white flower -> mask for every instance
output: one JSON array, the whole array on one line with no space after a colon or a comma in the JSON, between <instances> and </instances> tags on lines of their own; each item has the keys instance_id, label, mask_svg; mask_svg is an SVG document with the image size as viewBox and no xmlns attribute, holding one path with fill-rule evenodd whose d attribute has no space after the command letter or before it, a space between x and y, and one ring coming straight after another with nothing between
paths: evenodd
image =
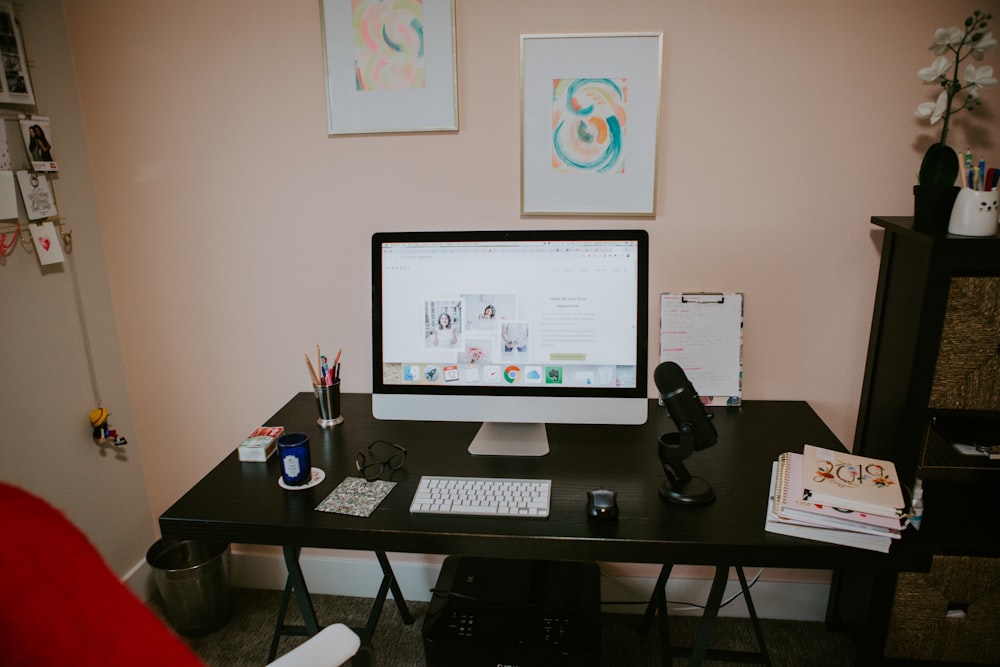
<instances>
[{"instance_id":1,"label":"white flower","mask_svg":"<svg viewBox=\"0 0 1000 667\"><path fill-rule=\"evenodd\" d=\"M980 91L998 84L992 66L976 66L969 63L983 59L983 53L997 48L998 42L987 28L993 16L976 9L972 14L965 19L963 27L940 28L934 32L933 43L929 50L937 54L930 66L919 70L916 76L925 84L936 85L940 88L934 102L925 102L918 105L915 114L917 118L924 119L933 125L941 121L941 136L938 144L946 144L952 115L961 111L972 111L980 105Z\"/></svg>"},{"instance_id":2,"label":"white flower","mask_svg":"<svg viewBox=\"0 0 1000 667\"><path fill-rule=\"evenodd\" d=\"M938 56L931 65L918 71L917 76L923 81L928 84L936 83L944 78L953 65L953 61L949 58L944 56Z\"/></svg>"},{"instance_id":3,"label":"white flower","mask_svg":"<svg viewBox=\"0 0 1000 667\"><path fill-rule=\"evenodd\" d=\"M964 31L956 27L949 28L941 28L935 31L934 38L934 43L929 49L938 55L946 53L951 47L961 43L965 35Z\"/></svg>"},{"instance_id":4,"label":"white flower","mask_svg":"<svg viewBox=\"0 0 1000 667\"><path fill-rule=\"evenodd\" d=\"M971 97L978 97L978 89L991 87L997 84L998 80L993 77L993 66L987 66L977 67L970 64L964 69L964 77Z\"/></svg>"},{"instance_id":5,"label":"white flower","mask_svg":"<svg viewBox=\"0 0 1000 667\"><path fill-rule=\"evenodd\" d=\"M972 49L971 54L976 60L982 60L985 51L989 50L997 46L998 40L994 39L991 32L986 32L979 39L971 45Z\"/></svg>"},{"instance_id":6,"label":"white flower","mask_svg":"<svg viewBox=\"0 0 1000 667\"><path fill-rule=\"evenodd\" d=\"M947 108L947 93L942 90L935 103L927 102L919 104L915 115L919 118L930 118L930 124L934 124L942 118Z\"/></svg>"}]
</instances>

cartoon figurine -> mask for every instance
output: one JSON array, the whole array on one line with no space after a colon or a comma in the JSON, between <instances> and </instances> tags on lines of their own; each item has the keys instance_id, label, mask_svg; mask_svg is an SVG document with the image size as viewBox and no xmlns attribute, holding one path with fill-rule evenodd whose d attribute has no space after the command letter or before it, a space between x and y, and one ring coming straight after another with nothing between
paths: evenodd
<instances>
[{"instance_id":1,"label":"cartoon figurine","mask_svg":"<svg viewBox=\"0 0 1000 667\"><path fill-rule=\"evenodd\" d=\"M109 413L105 407L93 409L89 415L91 424L93 428L93 438L100 440L108 436L109 428L107 422Z\"/></svg>"},{"instance_id":2,"label":"cartoon figurine","mask_svg":"<svg viewBox=\"0 0 1000 667\"><path fill-rule=\"evenodd\" d=\"M111 444L117 446L127 445L127 441L123 436L119 436L116 430L109 427L108 420L110 413L106 408L100 407L91 411L89 415L90 422L93 429L93 438L97 444Z\"/></svg>"}]
</instances>

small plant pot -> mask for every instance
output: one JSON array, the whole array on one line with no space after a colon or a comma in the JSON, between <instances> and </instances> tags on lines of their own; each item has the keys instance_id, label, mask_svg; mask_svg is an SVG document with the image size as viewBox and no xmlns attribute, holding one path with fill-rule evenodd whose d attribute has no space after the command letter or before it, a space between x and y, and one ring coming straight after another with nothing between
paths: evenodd
<instances>
[{"instance_id":1,"label":"small plant pot","mask_svg":"<svg viewBox=\"0 0 1000 667\"><path fill-rule=\"evenodd\" d=\"M952 211L961 188L957 186L941 187L934 187L915 185L913 189L914 195L914 222L912 227L916 230L936 234L944 234L948 229Z\"/></svg>"}]
</instances>

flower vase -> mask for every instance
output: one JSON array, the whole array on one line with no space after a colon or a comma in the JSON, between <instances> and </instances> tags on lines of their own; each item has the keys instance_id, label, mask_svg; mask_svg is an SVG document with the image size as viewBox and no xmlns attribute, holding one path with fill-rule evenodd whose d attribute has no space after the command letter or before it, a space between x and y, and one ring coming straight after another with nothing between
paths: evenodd
<instances>
[{"instance_id":1,"label":"flower vase","mask_svg":"<svg viewBox=\"0 0 1000 667\"><path fill-rule=\"evenodd\" d=\"M957 186L937 187L914 185L913 189L914 195L914 219L913 226L915 230L931 233L943 234L947 232L952 210L961 188Z\"/></svg>"}]
</instances>

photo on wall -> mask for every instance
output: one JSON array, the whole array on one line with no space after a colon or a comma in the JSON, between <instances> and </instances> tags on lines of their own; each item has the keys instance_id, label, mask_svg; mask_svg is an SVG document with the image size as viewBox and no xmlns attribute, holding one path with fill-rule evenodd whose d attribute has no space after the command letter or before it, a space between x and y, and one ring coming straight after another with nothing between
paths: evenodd
<instances>
[{"instance_id":1,"label":"photo on wall","mask_svg":"<svg viewBox=\"0 0 1000 667\"><path fill-rule=\"evenodd\" d=\"M0 55L3 61L3 75L0 79L0 104L34 105L34 98L19 25L13 10L13 3L0 1Z\"/></svg>"},{"instance_id":2,"label":"photo on wall","mask_svg":"<svg viewBox=\"0 0 1000 667\"><path fill-rule=\"evenodd\" d=\"M58 166L55 160L52 145L52 135L49 118L41 116L28 117L23 115L19 121L25 147L30 157L32 170L40 172L58 172Z\"/></svg>"}]
</instances>

